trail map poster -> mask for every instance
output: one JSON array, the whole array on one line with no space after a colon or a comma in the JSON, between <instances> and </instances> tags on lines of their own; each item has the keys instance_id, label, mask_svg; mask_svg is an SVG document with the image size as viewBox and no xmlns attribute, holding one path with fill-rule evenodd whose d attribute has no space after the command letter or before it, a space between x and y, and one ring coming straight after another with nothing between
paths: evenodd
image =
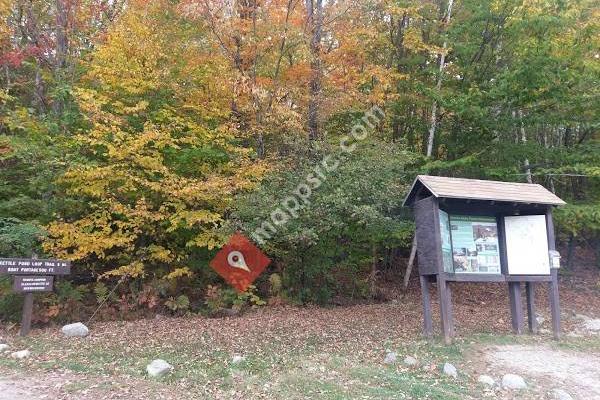
<instances>
[{"instance_id":1,"label":"trail map poster","mask_svg":"<svg viewBox=\"0 0 600 400\"><path fill-rule=\"evenodd\" d=\"M454 272L451 240L449 215L445 212L439 209L439 218L441 238L442 255L443 265L444 271L450 273Z\"/></svg>"},{"instance_id":2,"label":"trail map poster","mask_svg":"<svg viewBox=\"0 0 600 400\"><path fill-rule=\"evenodd\" d=\"M454 273L473 273L500 274L500 262L498 238L498 233L496 219L492 217L486 217L455 215L449 215L451 238Z\"/></svg>"},{"instance_id":3,"label":"trail map poster","mask_svg":"<svg viewBox=\"0 0 600 400\"><path fill-rule=\"evenodd\" d=\"M546 275L550 274L546 220L545 215L532 215L528 216L515 216L505 217L507 261L508 273L512 275Z\"/></svg>"}]
</instances>

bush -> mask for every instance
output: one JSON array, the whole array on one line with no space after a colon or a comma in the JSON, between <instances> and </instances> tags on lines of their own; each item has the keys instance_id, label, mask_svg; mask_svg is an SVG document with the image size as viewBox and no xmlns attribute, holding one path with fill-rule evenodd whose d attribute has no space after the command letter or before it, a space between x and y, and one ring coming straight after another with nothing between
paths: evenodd
<instances>
[{"instance_id":1,"label":"bush","mask_svg":"<svg viewBox=\"0 0 600 400\"><path fill-rule=\"evenodd\" d=\"M413 230L412 217L400 206L413 174L404 170L415 161L416 157L396 144L373 139L362 144L350 155L337 149L318 152L283 171L269 176L256 191L239 199L232 217L230 229L241 229L270 256L281 273L281 283L287 295L301 302L328 303L334 295L364 297L368 292L368 280L374 255L385 248L409 245ZM269 224L277 231L267 239L256 230ZM294 205L289 195L302 205L300 210L293 212L281 204ZM302 184L311 184L310 196L305 188ZM327 172L325 166L333 167L336 159L339 164ZM306 198L301 202L300 195Z\"/></svg>"}]
</instances>

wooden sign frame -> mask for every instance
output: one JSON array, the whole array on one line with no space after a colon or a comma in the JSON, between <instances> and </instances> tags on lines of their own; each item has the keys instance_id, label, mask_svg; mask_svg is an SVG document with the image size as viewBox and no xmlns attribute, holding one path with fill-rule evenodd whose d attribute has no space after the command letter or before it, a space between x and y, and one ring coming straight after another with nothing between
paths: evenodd
<instances>
[{"instance_id":1,"label":"wooden sign frame","mask_svg":"<svg viewBox=\"0 0 600 400\"><path fill-rule=\"evenodd\" d=\"M53 290L55 275L68 275L71 271L71 262L66 260L46 259L40 259L33 257L29 259L23 258L0 258L0 274L7 274L14 275L13 290L17 293L24 293L24 299L20 335L24 336L28 335L31 329L31 324L33 309L33 294L39 292L48 292Z\"/></svg>"},{"instance_id":2,"label":"wooden sign frame","mask_svg":"<svg viewBox=\"0 0 600 400\"><path fill-rule=\"evenodd\" d=\"M502 199L503 187L509 183L450 178L419 176L416 180L404 204L412 206L415 218L418 261L423 304L424 326L424 334L429 337L433 335L433 326L430 290L434 282L437 287L444 340L449 344L455 334L450 287L458 282L506 282L508 286L512 328L517 335L523 332L523 308L521 302L521 288L523 283L526 291L528 322L529 330L534 333L538 332L535 303L535 288L537 284L548 284L549 294L553 333L556 339L560 339L560 313L557 269L551 268L549 274L531 275L512 275L508 273L506 246L505 218L509 216L539 215L544 216L549 254L556 250L552 209L554 205L565 204L551 193L543 194L545 190L538 185L521 184L512 196L518 196L521 189L524 193L524 197L528 195L527 201L507 201ZM455 271L454 258L452 272L448 272L444 267L443 243L440 221L440 210L451 216L455 215L495 218L497 231L500 262L500 273L463 273ZM482 187L482 194L474 193L473 198L469 198L469 191L452 193L452 184L458 180L462 189L469 188L471 180ZM531 186L535 195L542 198L545 203L534 203L532 193L527 193ZM476 197L497 196L489 201ZM437 193L436 189L444 190L447 194ZM426 184L441 184L437 187ZM497 193L492 192L498 186ZM464 198L458 197L464 194Z\"/></svg>"}]
</instances>

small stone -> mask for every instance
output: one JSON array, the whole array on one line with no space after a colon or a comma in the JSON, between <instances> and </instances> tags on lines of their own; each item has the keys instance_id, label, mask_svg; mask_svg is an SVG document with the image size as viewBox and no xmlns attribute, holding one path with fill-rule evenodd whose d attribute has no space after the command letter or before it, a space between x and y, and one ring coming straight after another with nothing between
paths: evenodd
<instances>
[{"instance_id":1,"label":"small stone","mask_svg":"<svg viewBox=\"0 0 600 400\"><path fill-rule=\"evenodd\" d=\"M582 335L572 331L570 332L568 332L566 336L572 338L581 338L582 336Z\"/></svg>"},{"instance_id":2,"label":"small stone","mask_svg":"<svg viewBox=\"0 0 600 400\"><path fill-rule=\"evenodd\" d=\"M244 361L245 361L245 357L240 355L234 355L232 359L232 364L238 364Z\"/></svg>"},{"instance_id":3,"label":"small stone","mask_svg":"<svg viewBox=\"0 0 600 400\"><path fill-rule=\"evenodd\" d=\"M165 361L161 359L154 359L151 363L147 365L146 369L149 376L154 377L161 377L167 375L174 368L170 364Z\"/></svg>"},{"instance_id":4,"label":"small stone","mask_svg":"<svg viewBox=\"0 0 600 400\"><path fill-rule=\"evenodd\" d=\"M13 358L19 359L23 359L29 357L30 355L30 351L28 350L23 350L15 352L14 352L9 355Z\"/></svg>"},{"instance_id":5,"label":"small stone","mask_svg":"<svg viewBox=\"0 0 600 400\"><path fill-rule=\"evenodd\" d=\"M480 375L476 381L487 386L493 387L495 384L495 382L493 378L488 375Z\"/></svg>"},{"instance_id":6,"label":"small stone","mask_svg":"<svg viewBox=\"0 0 600 400\"><path fill-rule=\"evenodd\" d=\"M592 319L589 316L581 314L575 314L575 319L586 320Z\"/></svg>"},{"instance_id":7,"label":"small stone","mask_svg":"<svg viewBox=\"0 0 600 400\"><path fill-rule=\"evenodd\" d=\"M556 400L573 400L572 396L564 390L556 388L552 390L553 398Z\"/></svg>"},{"instance_id":8,"label":"small stone","mask_svg":"<svg viewBox=\"0 0 600 400\"><path fill-rule=\"evenodd\" d=\"M79 322L71 324L70 324L63 326L61 330L64 335L68 337L86 337L89 333L89 329L83 323Z\"/></svg>"},{"instance_id":9,"label":"small stone","mask_svg":"<svg viewBox=\"0 0 600 400\"><path fill-rule=\"evenodd\" d=\"M9 347L9 345L5 344L0 344L0 352L3 352L8 351Z\"/></svg>"},{"instance_id":10,"label":"small stone","mask_svg":"<svg viewBox=\"0 0 600 400\"><path fill-rule=\"evenodd\" d=\"M417 359L411 356L406 356L403 361L405 365L410 366L416 366L418 363Z\"/></svg>"},{"instance_id":11,"label":"small stone","mask_svg":"<svg viewBox=\"0 0 600 400\"><path fill-rule=\"evenodd\" d=\"M384 363L387 364L392 364L396 363L397 359L397 354L394 352L388 352L385 357L384 359Z\"/></svg>"},{"instance_id":12,"label":"small stone","mask_svg":"<svg viewBox=\"0 0 600 400\"><path fill-rule=\"evenodd\" d=\"M458 372L457 374L457 370L455 366L449 363L445 363L443 367L443 373L454 378L457 378Z\"/></svg>"},{"instance_id":13,"label":"small stone","mask_svg":"<svg viewBox=\"0 0 600 400\"><path fill-rule=\"evenodd\" d=\"M527 386L524 380L521 376L513 374L507 374L503 376L502 381L502 387L508 389L523 389L527 388Z\"/></svg>"},{"instance_id":14,"label":"small stone","mask_svg":"<svg viewBox=\"0 0 600 400\"><path fill-rule=\"evenodd\" d=\"M583 326L584 324L585 329L589 331L596 332L600 331L600 319L587 319L589 320L585 320Z\"/></svg>"}]
</instances>

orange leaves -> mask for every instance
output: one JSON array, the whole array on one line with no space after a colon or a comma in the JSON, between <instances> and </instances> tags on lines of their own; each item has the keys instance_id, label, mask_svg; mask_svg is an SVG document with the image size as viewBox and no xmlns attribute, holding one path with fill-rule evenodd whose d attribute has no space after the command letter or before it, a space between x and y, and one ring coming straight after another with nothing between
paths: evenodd
<instances>
[{"instance_id":1,"label":"orange leaves","mask_svg":"<svg viewBox=\"0 0 600 400\"><path fill-rule=\"evenodd\" d=\"M160 1L149 3L134 3L108 33L105 41L92 56L87 75L76 91L78 103L90 123L88 130L76 137L89 160L79 166L73 166L61 177L59 184L75 199L82 201L78 215L67 214L64 219L48 225L47 251L92 267L103 277L122 276L141 278L150 272L155 276L173 279L191 275L191 269L185 265L191 251L199 247L211 249L222 241L219 230L225 212L234 194L255 184L266 169L266 164L251 165L249 149L241 147L236 139L238 133L228 122L231 97L225 85L232 83L232 76L223 65L223 59L211 53L211 47L199 40L201 26L178 23L172 2ZM269 78L265 77L259 84L269 85Z\"/></svg>"}]
</instances>

